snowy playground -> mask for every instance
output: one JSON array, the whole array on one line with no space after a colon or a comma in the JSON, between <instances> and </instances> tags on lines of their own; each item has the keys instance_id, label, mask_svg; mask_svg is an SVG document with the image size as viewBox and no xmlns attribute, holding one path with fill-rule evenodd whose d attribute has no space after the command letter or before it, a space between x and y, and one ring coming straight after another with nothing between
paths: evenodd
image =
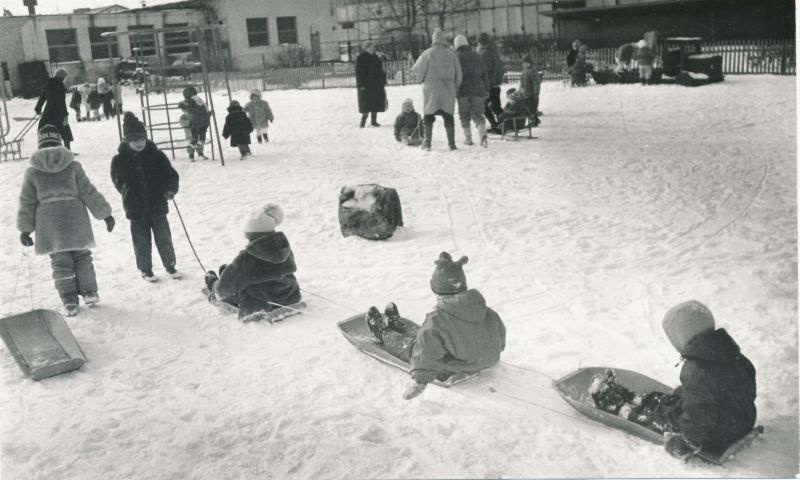
<instances>
[{"instance_id":1,"label":"snowy playground","mask_svg":"<svg viewBox=\"0 0 800 480\"><path fill-rule=\"evenodd\" d=\"M118 225L111 234L96 220L94 256L102 304L66 320L89 360L80 370L37 382L24 377L5 345L0 348L0 479L126 479L624 477L795 477L798 473L798 362L796 77L727 76L725 82L703 87L618 85L566 88L558 81L541 85L542 122L533 140L503 141L493 136L488 149L463 145L457 128L458 151L448 152L441 118L434 125L433 152L399 145L392 136L392 122L406 96L422 108L421 86L389 87L389 110L377 118L383 127L359 129L355 89L266 91L275 118L267 145L252 144L253 156L242 161L226 143L224 168L212 160L190 163L181 149L172 163L182 179L176 201L206 270L230 261L246 243L241 228L252 209L268 202L280 204L287 215L282 227L293 247L307 310L280 323L245 323L209 304L200 292L204 278L173 208L169 216L182 280L172 280L157 266L158 283L144 283L136 269L127 221L108 169L118 144L116 121L70 123L76 138L72 146L90 179L112 205ZM559 397L550 384L580 367L607 366L638 371L669 385L678 385L679 356L662 332L661 319L670 306L692 298L707 304L758 370L758 421L765 433L724 466L675 460L660 447L585 418ZM465 271L470 287L479 289L506 324L508 341L499 366L450 389L431 386L420 397L406 402L401 396L409 377L358 352L337 331L337 321L396 300L403 316L420 322L435 300L428 284L434 260L441 250L471 257ZM48 257L24 256L15 226L20 183L28 161L0 163L3 236L0 258L3 315L39 308L59 310ZM406 225L385 242L342 237L337 218L337 197L342 186L373 182L398 189ZM11 117L31 118L36 100L15 99L8 104ZM213 93L220 128L229 99L223 91ZM126 90L123 104L139 114L134 90ZM22 150L28 157L36 144L36 132L29 133ZM234 92L235 100L247 101L248 92Z\"/></svg>"}]
</instances>

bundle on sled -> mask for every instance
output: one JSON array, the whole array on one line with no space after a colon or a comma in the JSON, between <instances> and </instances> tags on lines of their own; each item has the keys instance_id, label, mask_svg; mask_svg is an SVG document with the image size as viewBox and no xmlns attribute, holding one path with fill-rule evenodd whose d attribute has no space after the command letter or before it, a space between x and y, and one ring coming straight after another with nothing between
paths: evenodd
<instances>
[{"instance_id":1,"label":"bundle on sled","mask_svg":"<svg viewBox=\"0 0 800 480\"><path fill-rule=\"evenodd\" d=\"M0 334L8 349L25 374L36 381L78 369L88 360L60 313L50 310L39 309L24 313L10 316L0 319Z\"/></svg>"},{"instance_id":2,"label":"bundle on sled","mask_svg":"<svg viewBox=\"0 0 800 480\"><path fill-rule=\"evenodd\" d=\"M673 434L677 433L669 418L660 415L658 411L660 406L672 400L674 389L640 373L622 369L611 369L604 367L585 367L571 373L556 381L554 387L564 400L583 415L613 428L621 430L657 444L665 444ZM737 453L751 444L754 439L764 431L762 425L756 427L722 451L710 451L702 449L692 455L714 464L720 465L730 460Z\"/></svg>"},{"instance_id":3,"label":"bundle on sled","mask_svg":"<svg viewBox=\"0 0 800 480\"><path fill-rule=\"evenodd\" d=\"M392 188L386 188L376 184L363 184L365 185L347 186L342 188L339 197L339 209L338 214L342 235L346 237L356 235L368 239L380 240L391 237L398 226L403 226L402 210L399 197L396 190Z\"/></svg>"}]
</instances>

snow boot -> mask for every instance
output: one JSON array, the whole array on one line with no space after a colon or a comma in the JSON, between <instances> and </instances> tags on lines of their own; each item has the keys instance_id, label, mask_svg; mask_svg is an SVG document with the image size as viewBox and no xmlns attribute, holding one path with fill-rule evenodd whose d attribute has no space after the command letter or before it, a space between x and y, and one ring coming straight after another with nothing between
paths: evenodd
<instances>
[{"instance_id":1,"label":"snow boot","mask_svg":"<svg viewBox=\"0 0 800 480\"><path fill-rule=\"evenodd\" d=\"M413 399L423 393L427 386L427 383L420 383L415 381L408 386L403 394L403 398L407 400Z\"/></svg>"},{"instance_id":2,"label":"snow boot","mask_svg":"<svg viewBox=\"0 0 800 480\"><path fill-rule=\"evenodd\" d=\"M62 314L67 317L73 317L77 315L79 310L79 307L77 303L68 303L64 304L61 310Z\"/></svg>"},{"instance_id":3,"label":"snow boot","mask_svg":"<svg viewBox=\"0 0 800 480\"><path fill-rule=\"evenodd\" d=\"M257 140L260 145L262 142L262 137L261 135L257 135Z\"/></svg>"},{"instance_id":4,"label":"snow boot","mask_svg":"<svg viewBox=\"0 0 800 480\"><path fill-rule=\"evenodd\" d=\"M457 149L455 142L455 129L454 125L449 125L451 126L445 126L448 143L448 145L451 151Z\"/></svg>"},{"instance_id":5,"label":"snow boot","mask_svg":"<svg viewBox=\"0 0 800 480\"><path fill-rule=\"evenodd\" d=\"M422 145L422 150L429 151L431 150L432 135L433 127L433 123L425 122L424 127L424 137Z\"/></svg>"},{"instance_id":6,"label":"snow boot","mask_svg":"<svg viewBox=\"0 0 800 480\"><path fill-rule=\"evenodd\" d=\"M400 319L398 308L394 302L390 302L385 308L384 315L388 325L388 328L391 330L402 334L406 332L406 327Z\"/></svg>"},{"instance_id":7,"label":"snow boot","mask_svg":"<svg viewBox=\"0 0 800 480\"><path fill-rule=\"evenodd\" d=\"M100 303L100 300L98 295L97 292L87 292L87 293L83 295L84 299L84 301L87 305L92 306L96 305Z\"/></svg>"},{"instance_id":8,"label":"snow boot","mask_svg":"<svg viewBox=\"0 0 800 480\"><path fill-rule=\"evenodd\" d=\"M485 124L478 124L477 127L480 139L480 145L485 148L489 147L488 146L488 136Z\"/></svg>"},{"instance_id":9,"label":"snow boot","mask_svg":"<svg viewBox=\"0 0 800 480\"><path fill-rule=\"evenodd\" d=\"M607 369L603 374L599 374L594 376L588 390L590 394L595 407L613 414L619 415L623 408L632 404L641 403L641 398L633 392L622 386L617 383L615 372L611 369Z\"/></svg>"},{"instance_id":10,"label":"snow boot","mask_svg":"<svg viewBox=\"0 0 800 480\"><path fill-rule=\"evenodd\" d=\"M158 280L150 269L147 271L142 271L141 274L142 278L146 281L150 283L158 282L156 281Z\"/></svg>"},{"instance_id":11,"label":"snow boot","mask_svg":"<svg viewBox=\"0 0 800 480\"><path fill-rule=\"evenodd\" d=\"M173 266L170 266L165 268L170 278L174 279L178 279L182 278L182 274Z\"/></svg>"},{"instance_id":12,"label":"snow boot","mask_svg":"<svg viewBox=\"0 0 800 480\"><path fill-rule=\"evenodd\" d=\"M265 133L264 132L263 137L264 142L268 143L269 142L269 138L267 133Z\"/></svg>"},{"instance_id":13,"label":"snow boot","mask_svg":"<svg viewBox=\"0 0 800 480\"><path fill-rule=\"evenodd\" d=\"M471 130L470 126L465 126L463 127L464 137L464 144L470 146L474 145L473 140L472 142Z\"/></svg>"},{"instance_id":14,"label":"snow boot","mask_svg":"<svg viewBox=\"0 0 800 480\"><path fill-rule=\"evenodd\" d=\"M370 308L365 316L365 321L369 330L373 336L376 343L383 343L382 333L388 328L382 316L377 307L373 306Z\"/></svg>"}]
</instances>

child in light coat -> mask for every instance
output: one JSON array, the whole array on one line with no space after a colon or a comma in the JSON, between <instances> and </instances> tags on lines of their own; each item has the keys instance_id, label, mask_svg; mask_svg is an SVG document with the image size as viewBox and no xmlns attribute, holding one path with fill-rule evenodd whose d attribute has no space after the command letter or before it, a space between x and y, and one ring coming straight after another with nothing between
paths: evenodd
<instances>
[{"instance_id":1,"label":"child in light coat","mask_svg":"<svg viewBox=\"0 0 800 480\"><path fill-rule=\"evenodd\" d=\"M104 219L109 233L113 230L115 222L109 204L88 179L81 164L74 160L73 154L63 146L58 129L51 125L44 125L38 134L38 149L31 155L30 166L25 173L21 190L17 222L21 243L27 247L34 246L34 242L30 235L35 232L35 252L40 255L46 254L50 256L55 285L63 305L63 313L67 316L77 316L80 294L88 306L99 303L98 288L90 248L94 247L94 237L87 209L98 219Z\"/></svg>"},{"instance_id":2,"label":"child in light coat","mask_svg":"<svg viewBox=\"0 0 800 480\"><path fill-rule=\"evenodd\" d=\"M191 162L195 162L195 149L192 145L192 135L191 120L188 111L188 104L186 100L179 102L178 105L182 112L181 116L179 118L179 123L183 129L186 142L187 142L187 152Z\"/></svg>"},{"instance_id":3,"label":"child in light coat","mask_svg":"<svg viewBox=\"0 0 800 480\"><path fill-rule=\"evenodd\" d=\"M422 118L420 114L414 110L413 102L410 98L406 98L402 104L402 112L396 118L394 126L394 134L396 141L403 143L410 146L417 146L421 145L423 138L423 127Z\"/></svg>"},{"instance_id":4,"label":"child in light coat","mask_svg":"<svg viewBox=\"0 0 800 480\"><path fill-rule=\"evenodd\" d=\"M244 110L247 114L250 121L256 133L256 138L259 143L265 142L269 142L268 131L268 125L274 121L274 115L267 101L262 99L261 91L257 90L253 90L250 97L250 101L245 105Z\"/></svg>"}]
</instances>

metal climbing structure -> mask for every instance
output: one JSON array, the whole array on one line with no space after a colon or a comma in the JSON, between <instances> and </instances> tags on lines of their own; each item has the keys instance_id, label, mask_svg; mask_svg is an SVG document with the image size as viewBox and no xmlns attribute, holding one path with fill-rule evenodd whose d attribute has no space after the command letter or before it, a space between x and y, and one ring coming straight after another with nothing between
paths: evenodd
<instances>
[{"instance_id":1,"label":"metal climbing structure","mask_svg":"<svg viewBox=\"0 0 800 480\"><path fill-rule=\"evenodd\" d=\"M23 159L21 150L24 137L37 124L40 117L39 115L30 118L22 128L15 136L11 137L11 125L7 107L5 91L2 91L2 111L0 111L0 157L3 161L8 160L12 160Z\"/></svg>"},{"instance_id":2,"label":"metal climbing structure","mask_svg":"<svg viewBox=\"0 0 800 480\"><path fill-rule=\"evenodd\" d=\"M184 98L180 95L186 87L194 87L204 99L209 111L209 130L205 144L210 146L211 158L215 161L218 155L221 165L225 164L220 132L217 122L208 69L214 58L222 71L227 91L230 99L230 88L224 60L220 53L219 31L224 26L219 25L189 26L107 32L102 34L106 39L109 56L112 60L111 68L112 88L118 93L120 84L112 54L112 38L128 36L136 67L135 81L141 106L141 119L145 124L151 140L162 150L170 150L174 160L176 151L187 149L189 143L184 134L184 128L179 121L181 114L178 104ZM121 116L117 115L118 134L122 140Z\"/></svg>"}]
</instances>

